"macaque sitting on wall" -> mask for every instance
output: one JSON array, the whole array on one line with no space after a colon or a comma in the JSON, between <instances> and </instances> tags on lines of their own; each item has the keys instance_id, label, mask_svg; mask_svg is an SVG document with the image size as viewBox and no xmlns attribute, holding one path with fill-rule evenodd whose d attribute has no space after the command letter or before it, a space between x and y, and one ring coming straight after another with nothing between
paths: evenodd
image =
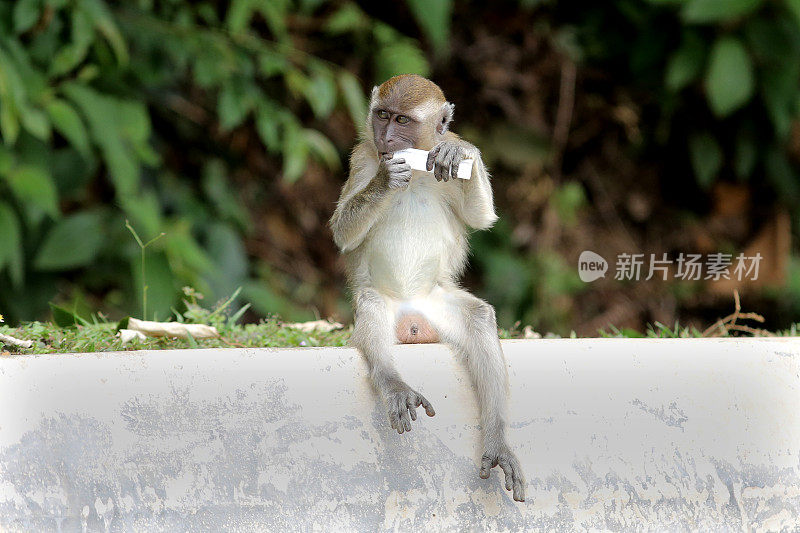
<instances>
[{"instance_id":1,"label":"macaque sitting on wall","mask_svg":"<svg viewBox=\"0 0 800 533\"><path fill-rule=\"evenodd\" d=\"M429 417L435 414L432 404L403 380L392 362L392 346L399 342L444 342L466 363L480 406L484 446L479 477L488 478L493 467L499 465L505 474L505 486L517 501L524 501L525 483L522 468L506 439L508 372L498 336L494 307L459 287L458 280L467 262L467 231L487 229L497 220L489 177L477 148L448 130L455 110L435 83L416 75L399 75L372 90L366 130L372 133L355 147L351 157L350 173L330 222L335 241L345 258L349 283L354 293L355 321L351 342L366 358L372 383L385 403L391 426L401 434L412 429L411 422L417 419L416 407L422 406ZM434 174L413 171L404 159L392 154L409 147L429 151L426 168ZM475 160L470 180L456 179L459 162L468 158Z\"/></svg>"}]
</instances>

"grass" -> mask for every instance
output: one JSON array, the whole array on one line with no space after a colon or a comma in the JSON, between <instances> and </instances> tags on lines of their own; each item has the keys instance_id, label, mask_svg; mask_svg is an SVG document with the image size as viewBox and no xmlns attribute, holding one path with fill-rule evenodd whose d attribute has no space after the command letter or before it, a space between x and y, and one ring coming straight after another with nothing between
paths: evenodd
<instances>
[{"instance_id":1,"label":"grass","mask_svg":"<svg viewBox=\"0 0 800 533\"><path fill-rule=\"evenodd\" d=\"M146 349L221 348L331 346L345 346L350 335L350 328L324 333L318 332L308 333L284 326L277 319L269 319L257 324L235 325L220 329L220 338L204 339L148 338L142 341L136 340L123 344L116 336L116 323L102 322L65 328L50 322L34 322L26 323L17 328L0 326L0 333L22 340L31 340L35 344L29 349L12 349L15 353L36 354L117 351Z\"/></svg>"},{"instance_id":2,"label":"grass","mask_svg":"<svg viewBox=\"0 0 800 533\"><path fill-rule=\"evenodd\" d=\"M219 328L221 337L213 339L148 338L142 341L136 340L124 344L115 336L117 324L112 322L100 322L64 328L51 322L30 322L17 327L0 325L0 333L20 339L34 341L30 349L7 347L0 351L4 356L11 353L34 354L98 352L112 351L177 349L186 348L219 348L300 347L331 347L346 346L353 327L327 332L316 331L309 333L285 326L278 319L268 319L256 324L223 326ZM670 328L657 322L642 333L635 330L612 328L599 332L604 337L629 338L694 338L704 336L696 329L677 325ZM524 332L517 328L499 330L500 337L504 339L526 338ZM800 332L800 325L795 325L788 330L770 334L780 336L797 336ZM547 334L544 338L559 338L559 335ZM725 336L732 336L735 332L728 332Z\"/></svg>"},{"instance_id":3,"label":"grass","mask_svg":"<svg viewBox=\"0 0 800 533\"><path fill-rule=\"evenodd\" d=\"M116 335L118 323L103 320L96 316L89 320L75 315L63 308L53 306L55 322L27 322L16 328L0 323L0 333L21 340L31 340L33 344L29 349L0 345L0 354L7 355L13 353L32 354L67 353L194 348L331 347L346 346L352 331L352 326L328 332L317 330L309 333L286 325L277 318L270 318L255 324L240 324L236 323L249 307L249 303L233 313L231 307L240 291L212 309L206 309L200 303L204 296L186 286L183 313L173 310L177 322L207 324L216 327L221 337L208 339L150 338L123 343ZM686 338L748 336L799 336L800 323L784 331L771 332L744 324L742 320L760 323L764 319L754 313L742 313L736 293L734 312L718 321L704 331L677 323L671 327L658 322L648 326L645 332L612 326L597 333L602 337L623 338ZM561 338L551 332L543 336L518 323L511 328L498 330L501 339L545 338ZM577 338L573 331L569 337Z\"/></svg>"}]
</instances>

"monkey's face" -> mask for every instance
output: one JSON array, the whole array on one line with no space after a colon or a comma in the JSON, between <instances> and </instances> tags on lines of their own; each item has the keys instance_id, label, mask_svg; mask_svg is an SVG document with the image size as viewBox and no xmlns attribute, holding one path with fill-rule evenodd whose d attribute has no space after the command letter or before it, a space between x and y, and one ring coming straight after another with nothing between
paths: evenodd
<instances>
[{"instance_id":1,"label":"monkey's face","mask_svg":"<svg viewBox=\"0 0 800 533\"><path fill-rule=\"evenodd\" d=\"M446 100L440 88L433 82L417 75L403 74L389 79L378 87L374 87L371 98L369 119L373 132L373 140L379 155L391 154L402 149L413 148L429 151L439 141L446 130L452 117L453 107Z\"/></svg>"},{"instance_id":2,"label":"monkey's face","mask_svg":"<svg viewBox=\"0 0 800 533\"><path fill-rule=\"evenodd\" d=\"M408 148L431 149L425 145L427 138L432 137L431 132L426 132L426 123L408 114L403 114L402 110L394 109L388 106L377 106L372 111L372 126L375 145L380 155L390 154Z\"/></svg>"}]
</instances>

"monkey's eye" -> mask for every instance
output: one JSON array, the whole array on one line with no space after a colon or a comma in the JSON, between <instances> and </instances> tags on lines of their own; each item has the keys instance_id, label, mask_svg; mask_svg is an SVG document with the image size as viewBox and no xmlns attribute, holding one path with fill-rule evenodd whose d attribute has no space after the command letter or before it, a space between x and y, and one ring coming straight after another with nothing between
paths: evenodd
<instances>
[{"instance_id":1,"label":"monkey's eye","mask_svg":"<svg viewBox=\"0 0 800 533\"><path fill-rule=\"evenodd\" d=\"M381 119L385 120L389 118L389 114L387 111L383 110L378 110L377 112L377 116Z\"/></svg>"},{"instance_id":2,"label":"monkey's eye","mask_svg":"<svg viewBox=\"0 0 800 533\"><path fill-rule=\"evenodd\" d=\"M402 115L399 115L396 119L397 122L401 124L405 124L409 122L410 119L406 116Z\"/></svg>"}]
</instances>

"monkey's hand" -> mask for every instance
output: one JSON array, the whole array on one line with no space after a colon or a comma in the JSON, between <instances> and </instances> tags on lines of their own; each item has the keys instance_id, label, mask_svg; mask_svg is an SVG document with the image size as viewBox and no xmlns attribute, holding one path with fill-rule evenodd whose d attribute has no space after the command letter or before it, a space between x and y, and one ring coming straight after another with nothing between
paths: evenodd
<instances>
[{"instance_id":1,"label":"monkey's hand","mask_svg":"<svg viewBox=\"0 0 800 533\"><path fill-rule=\"evenodd\" d=\"M426 413L430 417L434 416L435 412L432 406L425 397L412 389L401 380L390 385L384 393L384 399L387 405L389 418L392 428L397 430L399 435L406 431L411 431L411 420L417 421L416 408L422 405Z\"/></svg>"},{"instance_id":2,"label":"monkey's hand","mask_svg":"<svg viewBox=\"0 0 800 533\"><path fill-rule=\"evenodd\" d=\"M402 158L390 158L387 156L381 159L381 166L380 170L385 180L386 187L390 189L405 189L408 185L412 176L412 170L409 164Z\"/></svg>"},{"instance_id":3,"label":"monkey's hand","mask_svg":"<svg viewBox=\"0 0 800 533\"><path fill-rule=\"evenodd\" d=\"M450 179L456 179L459 165L462 160L472 157L477 150L471 145L463 141L444 141L440 143L429 152L426 164L426 169L430 171L432 170L437 181L447 181Z\"/></svg>"},{"instance_id":4,"label":"monkey's hand","mask_svg":"<svg viewBox=\"0 0 800 533\"><path fill-rule=\"evenodd\" d=\"M503 471L505 476L505 488L509 491L513 491L513 500L522 502L525 498L525 479L518 459L505 442L502 442L496 451L487 451L483 453L481 469L479 475L483 479L489 478L492 467L499 465Z\"/></svg>"}]
</instances>

